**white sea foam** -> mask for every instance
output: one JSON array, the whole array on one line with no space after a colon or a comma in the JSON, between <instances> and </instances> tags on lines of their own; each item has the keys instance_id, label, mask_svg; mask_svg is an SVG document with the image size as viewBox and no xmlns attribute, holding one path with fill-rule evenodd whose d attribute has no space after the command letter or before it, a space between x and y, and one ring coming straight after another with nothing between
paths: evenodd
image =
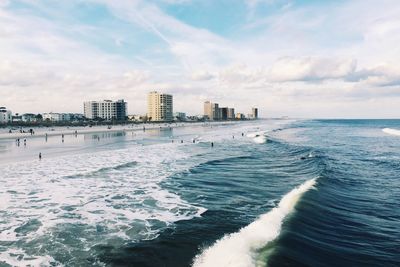
<instances>
[{"instance_id":1,"label":"white sea foam","mask_svg":"<svg viewBox=\"0 0 400 267\"><path fill-rule=\"evenodd\" d=\"M252 138L253 142L260 144L263 144L267 142L267 131L258 131L256 132L252 132L247 134L246 136L250 138Z\"/></svg>"},{"instance_id":2,"label":"white sea foam","mask_svg":"<svg viewBox=\"0 0 400 267\"><path fill-rule=\"evenodd\" d=\"M251 132L246 135L246 136L250 138L254 138L258 136L265 135L266 132L262 131L259 131L255 132Z\"/></svg>"},{"instance_id":3,"label":"white sea foam","mask_svg":"<svg viewBox=\"0 0 400 267\"><path fill-rule=\"evenodd\" d=\"M56 229L61 232L66 224L77 225L84 225L89 233L99 227L105 229L101 235L96 234L87 237L88 241L83 240L84 245L89 247L115 237L131 241L156 238L161 228L180 220L187 220L202 214L205 209L189 204L178 196L161 187L160 182L167 177L190 167L187 159L188 155L177 146L169 144L156 144L158 145L138 146L123 149L50 158L44 156L43 160L4 165L0 166L0 204L0 241L9 241L18 243L18 247L13 245L1 248L7 250L1 252L0 259L14 266L23 265L25 262L34 266L40 265L41 261L52 261L48 256L43 259L45 250L38 248L39 254L31 254L36 248L29 247L30 253L24 254L24 243L31 243L38 239L56 242L52 233ZM22 258L33 258L32 262L17 260L14 252L18 248Z\"/></svg>"},{"instance_id":4,"label":"white sea foam","mask_svg":"<svg viewBox=\"0 0 400 267\"><path fill-rule=\"evenodd\" d=\"M316 180L312 179L307 181L284 196L279 203L279 205L252 223L240 230L239 232L227 235L195 257L193 267L223 267L227 266L232 267L244 267L257 266L257 252L264 247L270 242L277 238L280 232L283 221L286 216L291 213L302 194L314 186Z\"/></svg>"},{"instance_id":5,"label":"white sea foam","mask_svg":"<svg viewBox=\"0 0 400 267\"><path fill-rule=\"evenodd\" d=\"M267 142L267 137L263 135L259 135L261 136L257 136L253 138L253 140L254 142L259 144L263 144Z\"/></svg>"},{"instance_id":6,"label":"white sea foam","mask_svg":"<svg viewBox=\"0 0 400 267\"><path fill-rule=\"evenodd\" d=\"M382 131L388 134L399 136L400 136L400 130L393 129L389 128L385 128L383 129L382 130Z\"/></svg>"}]
</instances>

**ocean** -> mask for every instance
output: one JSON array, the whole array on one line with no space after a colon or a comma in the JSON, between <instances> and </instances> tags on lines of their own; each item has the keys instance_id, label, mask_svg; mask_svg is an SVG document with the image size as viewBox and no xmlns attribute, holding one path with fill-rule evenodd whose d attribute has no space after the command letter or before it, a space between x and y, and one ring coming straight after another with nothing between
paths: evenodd
<instances>
[{"instance_id":1,"label":"ocean","mask_svg":"<svg viewBox=\"0 0 400 267\"><path fill-rule=\"evenodd\" d=\"M226 125L208 124L201 126L175 128L165 127L148 131L87 134L66 136L63 143L60 136L28 138L27 145L17 146L14 140L0 140L0 266L192 266L197 267L246 266L400 266L400 137L395 129L400 129L400 120L259 120ZM38 160L37 153L42 153L42 160Z\"/></svg>"}]
</instances>

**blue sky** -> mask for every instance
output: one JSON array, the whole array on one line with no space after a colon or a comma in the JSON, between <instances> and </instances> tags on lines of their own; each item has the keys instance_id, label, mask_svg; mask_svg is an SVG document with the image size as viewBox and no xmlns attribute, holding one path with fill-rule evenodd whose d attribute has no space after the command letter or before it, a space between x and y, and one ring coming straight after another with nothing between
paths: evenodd
<instances>
[{"instance_id":1,"label":"blue sky","mask_svg":"<svg viewBox=\"0 0 400 267\"><path fill-rule=\"evenodd\" d=\"M152 1L136 0L69 0L62 1L0 0L0 103L16 112L82 112L82 102L86 100L123 98L128 101L130 114L145 113L145 96L148 91L157 90L174 94L175 110L195 114L202 114L202 101L209 100L218 102L223 106L234 106L237 111L247 113L252 106L258 106L263 116L267 116L375 118L400 117L400 83L400 2L396 0L356 0L352 1L282 0L156 0Z\"/></svg>"}]
</instances>

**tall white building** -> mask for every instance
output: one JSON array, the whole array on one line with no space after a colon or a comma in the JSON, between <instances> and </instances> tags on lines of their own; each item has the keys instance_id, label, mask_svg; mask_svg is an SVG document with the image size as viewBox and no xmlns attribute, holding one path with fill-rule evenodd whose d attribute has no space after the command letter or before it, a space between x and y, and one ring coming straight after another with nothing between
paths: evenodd
<instances>
[{"instance_id":1,"label":"tall white building","mask_svg":"<svg viewBox=\"0 0 400 267\"><path fill-rule=\"evenodd\" d=\"M8 111L5 107L0 107L0 124L3 123L8 123L12 121L12 113L9 109Z\"/></svg>"},{"instance_id":2,"label":"tall white building","mask_svg":"<svg viewBox=\"0 0 400 267\"><path fill-rule=\"evenodd\" d=\"M90 101L84 102L84 114L86 118L91 119L95 119L114 120L112 119L121 121L126 119L127 113L127 103L123 100L114 101L108 100L101 101Z\"/></svg>"},{"instance_id":3,"label":"tall white building","mask_svg":"<svg viewBox=\"0 0 400 267\"><path fill-rule=\"evenodd\" d=\"M222 112L220 108L218 103L213 103L209 101L205 101L207 102L204 102L204 115L207 119L212 120L220 120L222 117Z\"/></svg>"},{"instance_id":4,"label":"tall white building","mask_svg":"<svg viewBox=\"0 0 400 267\"><path fill-rule=\"evenodd\" d=\"M147 111L148 109L147 116L149 121L159 121L157 122L166 121L173 121L173 96L169 94L164 94L156 92L158 91L153 91L148 94L148 106Z\"/></svg>"}]
</instances>

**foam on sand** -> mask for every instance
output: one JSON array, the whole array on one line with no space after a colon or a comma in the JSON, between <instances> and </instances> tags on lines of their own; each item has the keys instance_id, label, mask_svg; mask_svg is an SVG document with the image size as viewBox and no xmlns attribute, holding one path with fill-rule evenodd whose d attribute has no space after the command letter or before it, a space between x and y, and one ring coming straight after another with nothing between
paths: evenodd
<instances>
[{"instance_id":1,"label":"foam on sand","mask_svg":"<svg viewBox=\"0 0 400 267\"><path fill-rule=\"evenodd\" d=\"M281 230L282 223L287 215L291 213L301 196L315 185L317 179L311 179L291 191L282 198L278 206L262 216L254 222L243 228L238 232L224 236L224 237L195 257L193 267L212 267L217 266L221 267L225 266L238 267L257 266L257 251L263 248L270 242L277 238Z\"/></svg>"},{"instance_id":2,"label":"foam on sand","mask_svg":"<svg viewBox=\"0 0 400 267\"><path fill-rule=\"evenodd\" d=\"M400 136L400 130L393 129L389 128L385 128L383 129L382 130L382 131L388 134L399 136Z\"/></svg>"}]
</instances>

